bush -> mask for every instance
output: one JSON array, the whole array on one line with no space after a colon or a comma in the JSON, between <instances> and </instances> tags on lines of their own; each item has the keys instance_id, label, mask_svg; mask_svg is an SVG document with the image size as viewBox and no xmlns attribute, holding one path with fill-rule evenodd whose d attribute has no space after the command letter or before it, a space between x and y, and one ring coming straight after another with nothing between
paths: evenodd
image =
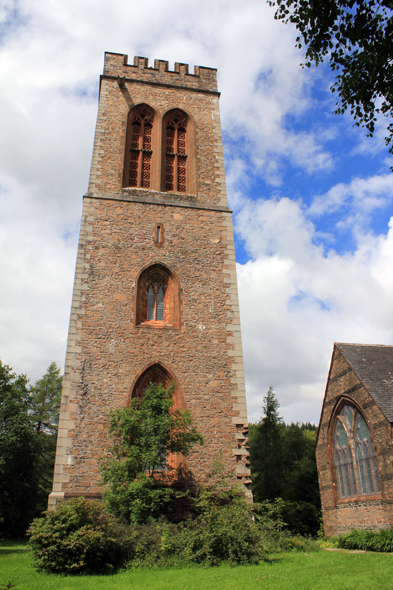
<instances>
[{"instance_id":1,"label":"bush","mask_svg":"<svg viewBox=\"0 0 393 590\"><path fill-rule=\"evenodd\" d=\"M161 485L145 474L140 474L134 481L130 482L126 485L112 485L109 489L105 491L104 500L108 507L109 511L115 515L123 522L136 525L148 524L158 519L164 510L169 510L170 502L173 495L172 489L167 486Z\"/></svg>"},{"instance_id":2,"label":"bush","mask_svg":"<svg viewBox=\"0 0 393 590\"><path fill-rule=\"evenodd\" d=\"M35 519L28 530L30 537L29 544L32 550L34 565L40 570L56 573L109 573L122 564L129 549L127 539L121 539L114 518L105 514L100 503L88 501L83 498L76 498L60 504L55 511L47 511L42 518Z\"/></svg>"},{"instance_id":3,"label":"bush","mask_svg":"<svg viewBox=\"0 0 393 590\"><path fill-rule=\"evenodd\" d=\"M255 510L259 515L264 514L279 524L282 530L287 531L296 536L317 536L321 523L321 511L316 508L313 504L306 502L294 502L286 501L278 498L273 501L265 501L259 504L255 504Z\"/></svg>"},{"instance_id":4,"label":"bush","mask_svg":"<svg viewBox=\"0 0 393 590\"><path fill-rule=\"evenodd\" d=\"M381 552L393 552L393 530L387 530L374 531L368 530L353 530L340 536L338 540L338 547L353 550L361 550Z\"/></svg>"}]
</instances>

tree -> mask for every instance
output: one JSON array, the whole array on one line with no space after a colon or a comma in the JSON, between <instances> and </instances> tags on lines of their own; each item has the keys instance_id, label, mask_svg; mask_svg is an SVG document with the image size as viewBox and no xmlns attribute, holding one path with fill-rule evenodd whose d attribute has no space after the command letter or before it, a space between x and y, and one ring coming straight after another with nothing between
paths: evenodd
<instances>
[{"instance_id":1,"label":"tree","mask_svg":"<svg viewBox=\"0 0 393 590\"><path fill-rule=\"evenodd\" d=\"M29 390L29 417L34 435L34 463L37 474L37 509L41 511L46 509L48 495L51 491L52 487L57 435L62 385L62 377L56 363L52 361L43 377L37 381Z\"/></svg>"},{"instance_id":2,"label":"tree","mask_svg":"<svg viewBox=\"0 0 393 590\"><path fill-rule=\"evenodd\" d=\"M108 456L103 459L101 467L103 482L109 485L105 498L113 512L128 522L141 523L153 520L159 515L162 508L170 499L171 489L165 484L171 471L169 460L171 454L177 453L187 456L195 444L203 444L203 438L192 424L191 413L174 408L174 384L166 389L163 385L151 383L144 392L142 398L131 399L131 405L110 412L109 433L113 441L108 450Z\"/></svg>"},{"instance_id":3,"label":"tree","mask_svg":"<svg viewBox=\"0 0 393 590\"><path fill-rule=\"evenodd\" d=\"M357 126L366 127L369 136L373 135L378 115L382 114L389 118L386 143L389 147L389 152L393 154L393 125L392 121L393 109L393 0L268 0L271 6L278 6L274 17L286 23L293 22L300 33L296 40L297 47L306 46L306 59L305 66L310 67L313 62L318 65L328 56L331 68L336 74L335 82L331 87L332 92L338 92L335 114L342 114L349 108Z\"/></svg>"},{"instance_id":4,"label":"tree","mask_svg":"<svg viewBox=\"0 0 393 590\"><path fill-rule=\"evenodd\" d=\"M57 428L56 424L59 405L61 378L54 362L50 367L47 374L32 387L28 388L28 381L25 375L18 376L6 365L0 363L0 521L1 531L7 535L24 535L29 523L46 508L48 494L51 488L52 481ZM44 403L44 389L52 388L54 381L56 392L47 395L47 404ZM45 404L46 427L42 427Z\"/></svg>"},{"instance_id":5,"label":"tree","mask_svg":"<svg viewBox=\"0 0 393 590\"><path fill-rule=\"evenodd\" d=\"M255 428L250 430L250 440L252 479L253 482L252 487L255 500L259 502L267 499L271 500L281 495L282 483L282 465L281 432L283 424L278 412L279 406L279 402L274 392L272 387L269 387L268 393L263 399L263 416Z\"/></svg>"},{"instance_id":6,"label":"tree","mask_svg":"<svg viewBox=\"0 0 393 590\"><path fill-rule=\"evenodd\" d=\"M285 426L283 430L282 452L283 456L283 480L282 499L294 502L307 502L313 504L318 511L321 506L316 462L315 449L317 430L316 425L293 423Z\"/></svg>"},{"instance_id":7,"label":"tree","mask_svg":"<svg viewBox=\"0 0 393 590\"><path fill-rule=\"evenodd\" d=\"M44 376L40 379L30 388L29 407L29 416L34 423L34 427L37 434L44 433L52 435L57 433L59 415L62 384L62 378L60 371L55 362L52 362L48 368Z\"/></svg>"},{"instance_id":8,"label":"tree","mask_svg":"<svg viewBox=\"0 0 393 590\"><path fill-rule=\"evenodd\" d=\"M33 488L34 470L33 466L34 444L28 410L29 393L27 387L27 378L23 375L18 376L11 372L9 365L3 365L0 360L0 523L2 532L6 534L23 534L34 515L32 496L34 496Z\"/></svg>"}]
</instances>

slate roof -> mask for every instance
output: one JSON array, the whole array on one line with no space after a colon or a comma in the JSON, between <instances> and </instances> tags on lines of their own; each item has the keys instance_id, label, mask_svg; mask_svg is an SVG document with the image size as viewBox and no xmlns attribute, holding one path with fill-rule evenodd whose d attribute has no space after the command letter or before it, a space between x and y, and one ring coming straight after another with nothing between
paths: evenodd
<instances>
[{"instance_id":1,"label":"slate roof","mask_svg":"<svg viewBox=\"0 0 393 590\"><path fill-rule=\"evenodd\" d=\"M334 343L335 345L349 364L379 407L385 415L389 422L393 423L393 346L353 344Z\"/></svg>"}]
</instances>

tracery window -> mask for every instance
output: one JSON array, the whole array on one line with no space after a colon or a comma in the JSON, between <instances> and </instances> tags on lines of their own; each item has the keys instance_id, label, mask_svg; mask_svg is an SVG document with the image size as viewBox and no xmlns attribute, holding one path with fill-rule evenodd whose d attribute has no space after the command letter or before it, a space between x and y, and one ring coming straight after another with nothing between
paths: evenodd
<instances>
[{"instance_id":1,"label":"tracery window","mask_svg":"<svg viewBox=\"0 0 393 590\"><path fill-rule=\"evenodd\" d=\"M152 147L153 116L153 110L144 105L131 111L129 116L127 145L129 145L129 156L128 177L125 184L130 187L150 188L151 183Z\"/></svg>"},{"instance_id":2,"label":"tracery window","mask_svg":"<svg viewBox=\"0 0 393 590\"><path fill-rule=\"evenodd\" d=\"M136 295L135 324L151 328L161 328L168 327L181 328L180 307L180 285L179 281L173 272L163 264L157 263L147 267L141 271L136 281Z\"/></svg>"},{"instance_id":3,"label":"tracery window","mask_svg":"<svg viewBox=\"0 0 393 590\"><path fill-rule=\"evenodd\" d=\"M187 115L179 110L175 110L170 115L165 124L165 191L187 192L187 144L186 140L187 126Z\"/></svg>"},{"instance_id":4,"label":"tracery window","mask_svg":"<svg viewBox=\"0 0 393 590\"><path fill-rule=\"evenodd\" d=\"M339 497L343 499L381 493L374 446L369 429L363 417L355 407L349 404L345 404L337 416L334 435L334 459L337 478Z\"/></svg>"}]
</instances>

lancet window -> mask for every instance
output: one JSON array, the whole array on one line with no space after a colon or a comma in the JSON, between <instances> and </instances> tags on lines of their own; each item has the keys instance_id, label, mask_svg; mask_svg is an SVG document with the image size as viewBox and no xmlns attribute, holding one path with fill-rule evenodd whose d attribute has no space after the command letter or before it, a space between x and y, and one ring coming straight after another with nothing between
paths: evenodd
<instances>
[{"instance_id":1,"label":"lancet window","mask_svg":"<svg viewBox=\"0 0 393 590\"><path fill-rule=\"evenodd\" d=\"M187 115L181 111L177 110L170 114L172 115L166 120L165 127L165 191L187 192L187 144L186 140L187 126Z\"/></svg>"},{"instance_id":2,"label":"lancet window","mask_svg":"<svg viewBox=\"0 0 393 590\"><path fill-rule=\"evenodd\" d=\"M381 493L374 446L369 429L363 417L355 407L349 404L345 404L338 415L336 421L334 435L334 459L337 478L338 492L341 499L372 495Z\"/></svg>"},{"instance_id":3,"label":"lancet window","mask_svg":"<svg viewBox=\"0 0 393 590\"><path fill-rule=\"evenodd\" d=\"M128 182L128 186L133 187L150 188L151 182L152 148L153 113L148 107L141 107L130 113L129 126L128 132L130 135L129 173Z\"/></svg>"}]
</instances>

